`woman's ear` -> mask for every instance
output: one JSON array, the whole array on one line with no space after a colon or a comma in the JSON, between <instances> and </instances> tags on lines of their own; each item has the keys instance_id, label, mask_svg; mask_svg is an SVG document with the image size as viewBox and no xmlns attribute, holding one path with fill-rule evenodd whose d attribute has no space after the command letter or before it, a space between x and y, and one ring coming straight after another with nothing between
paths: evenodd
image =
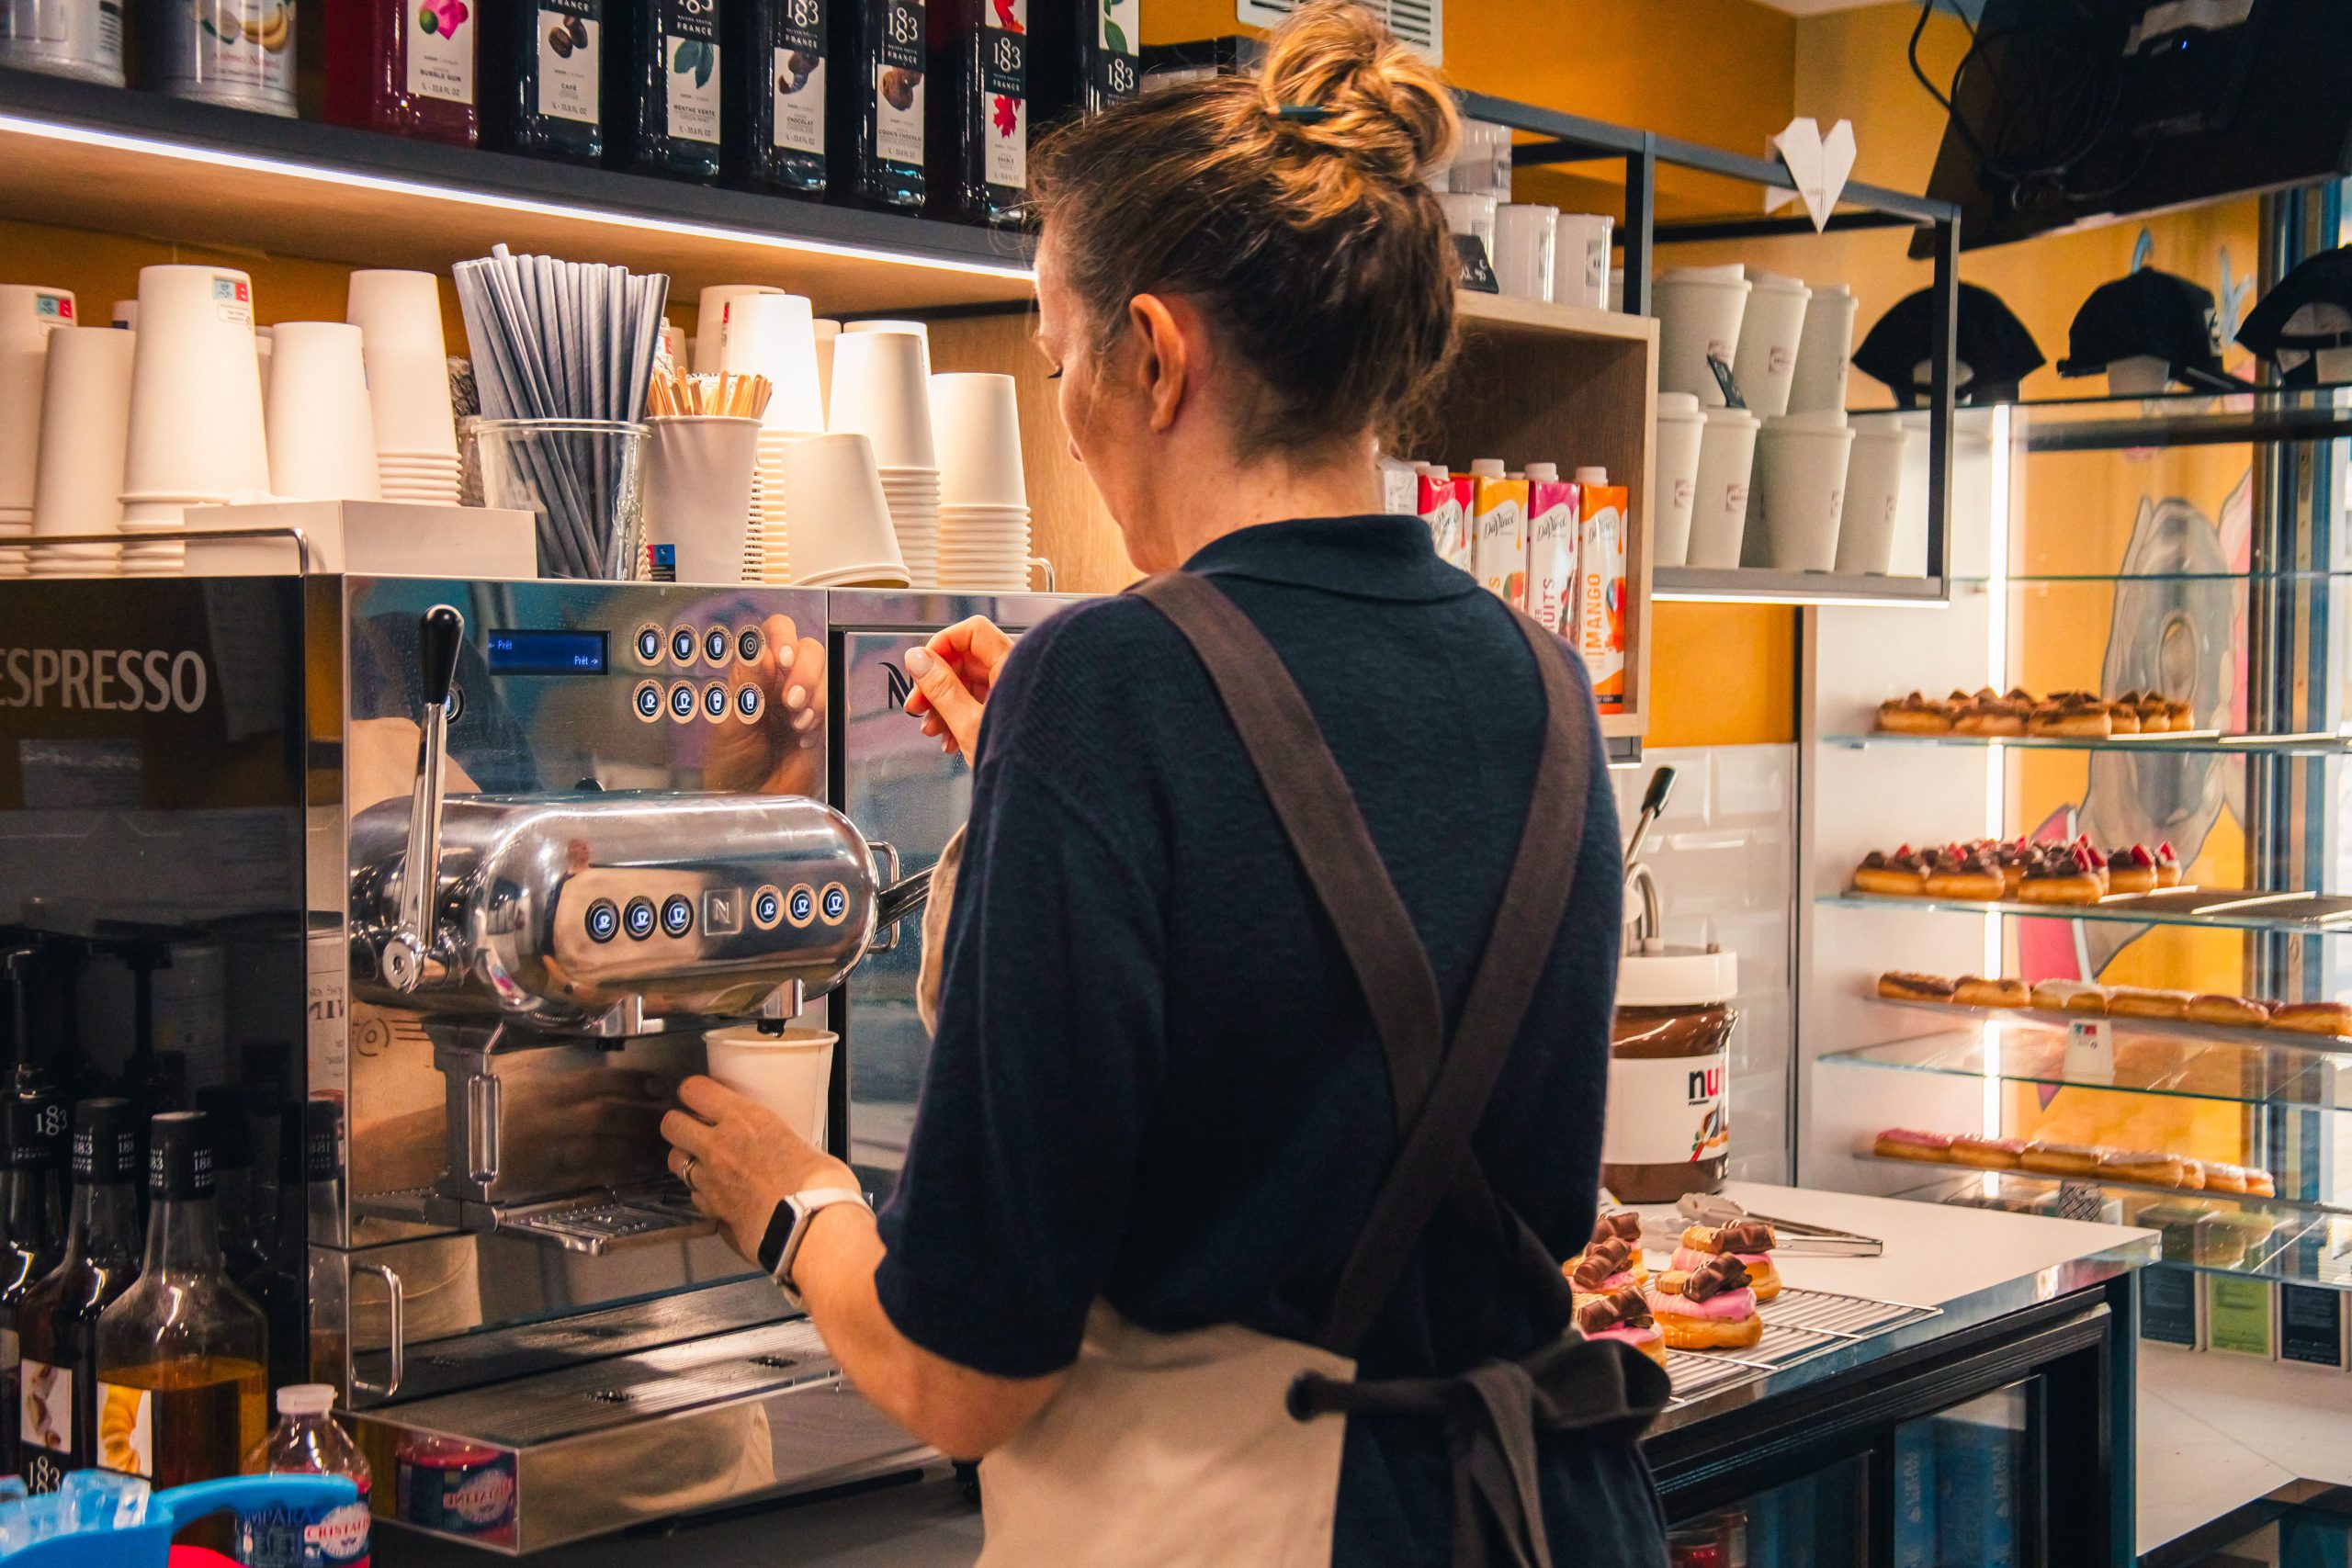
<instances>
[{"instance_id":1,"label":"woman's ear","mask_svg":"<svg viewBox=\"0 0 2352 1568\"><path fill-rule=\"evenodd\" d=\"M1136 344L1137 389L1149 400L1151 430L1162 434L1172 428L1196 378L1207 367L1203 319L1187 302L1147 293L1135 296L1129 305L1132 344Z\"/></svg>"}]
</instances>

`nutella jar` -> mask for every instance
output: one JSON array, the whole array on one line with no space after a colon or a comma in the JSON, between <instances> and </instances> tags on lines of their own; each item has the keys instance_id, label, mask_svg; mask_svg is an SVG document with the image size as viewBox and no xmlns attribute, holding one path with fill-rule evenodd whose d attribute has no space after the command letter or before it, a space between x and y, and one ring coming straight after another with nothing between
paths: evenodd
<instances>
[{"instance_id":1,"label":"nutella jar","mask_svg":"<svg viewBox=\"0 0 2352 1568\"><path fill-rule=\"evenodd\" d=\"M1620 963L1603 1149L1602 1181L1619 1201L1629 1204L1670 1202L1689 1192L1716 1192L1724 1181L1728 1151L1728 1044L1736 1017L1729 1003L1736 989L1736 956L1721 950L1664 948L1653 953L1628 953Z\"/></svg>"}]
</instances>

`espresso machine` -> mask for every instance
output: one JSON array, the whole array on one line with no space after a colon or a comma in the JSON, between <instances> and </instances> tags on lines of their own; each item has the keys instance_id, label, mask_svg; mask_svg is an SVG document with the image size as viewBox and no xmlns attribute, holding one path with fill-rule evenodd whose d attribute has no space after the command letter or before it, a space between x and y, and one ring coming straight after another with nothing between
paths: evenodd
<instances>
[{"instance_id":1,"label":"espresso machine","mask_svg":"<svg viewBox=\"0 0 2352 1568\"><path fill-rule=\"evenodd\" d=\"M880 1200L902 1158L927 1047L912 1002L925 873L968 807L969 773L904 716L903 650L944 625L982 614L1018 632L1057 606L1055 598L538 581L481 581L294 573L279 577L0 582L0 977L17 974L8 1048L74 1086L154 1077L158 1102L229 1082L311 1133L257 1160L276 1195L273 1377L334 1383L376 1468L379 1516L510 1554L757 1495L834 1485L922 1461L924 1451L846 1387L812 1326L715 1235L667 1169L659 1124L713 1026L792 1021L838 1032L827 1138Z\"/></svg>"}]
</instances>

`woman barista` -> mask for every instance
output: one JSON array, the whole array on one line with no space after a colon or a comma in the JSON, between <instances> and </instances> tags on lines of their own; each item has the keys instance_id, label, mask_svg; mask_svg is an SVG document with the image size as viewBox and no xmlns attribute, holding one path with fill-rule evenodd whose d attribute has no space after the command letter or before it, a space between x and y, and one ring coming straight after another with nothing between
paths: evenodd
<instances>
[{"instance_id":1,"label":"woman barista","mask_svg":"<svg viewBox=\"0 0 2352 1568\"><path fill-rule=\"evenodd\" d=\"M853 1175L720 1085L691 1079L663 1129L701 1206L803 1301L852 1382L917 1436L983 1464L989 1564L1662 1563L1659 1506L1633 1439L1665 1396L1663 1374L1620 1346L1577 1339L1558 1264L1592 1225L1621 899L1615 822L1588 682L1563 648L1438 558L1419 519L1374 515L1374 433L1431 386L1453 343L1452 249L1422 176L1446 160L1457 126L1442 81L1353 7L1310 6L1273 36L1261 76L1185 84L1062 130L1042 153L1038 344L1055 367L1067 431L1150 583L1057 614L1012 649L985 624L955 628L908 657L926 728L975 761L975 799L945 935L936 1038L901 1183L878 1220L857 1202Z\"/></svg>"}]
</instances>

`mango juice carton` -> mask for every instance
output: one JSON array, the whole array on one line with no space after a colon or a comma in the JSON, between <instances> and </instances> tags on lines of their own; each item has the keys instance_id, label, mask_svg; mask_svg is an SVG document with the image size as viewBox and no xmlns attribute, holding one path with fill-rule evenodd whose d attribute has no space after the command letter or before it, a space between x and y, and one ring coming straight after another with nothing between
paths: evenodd
<instances>
[{"instance_id":1,"label":"mango juice carton","mask_svg":"<svg viewBox=\"0 0 2352 1568\"><path fill-rule=\"evenodd\" d=\"M1487 589L1510 604L1524 609L1527 604L1529 485L1527 479L1508 478L1500 459L1479 459L1473 462L1472 530L1474 540L1474 573Z\"/></svg>"},{"instance_id":2,"label":"mango juice carton","mask_svg":"<svg viewBox=\"0 0 2352 1568\"><path fill-rule=\"evenodd\" d=\"M1532 462L1527 466L1529 558L1527 601L1524 608L1550 631L1560 635L1572 630L1578 587L1577 570L1581 524L1577 485L1559 479L1555 464Z\"/></svg>"},{"instance_id":3,"label":"mango juice carton","mask_svg":"<svg viewBox=\"0 0 2352 1568\"><path fill-rule=\"evenodd\" d=\"M1422 465L1419 479L1417 513L1430 529L1435 550L1441 558L1466 571L1473 565L1466 502L1453 477L1439 465Z\"/></svg>"},{"instance_id":4,"label":"mango juice carton","mask_svg":"<svg viewBox=\"0 0 2352 1568\"><path fill-rule=\"evenodd\" d=\"M1580 588L1574 640L1586 663L1600 712L1623 712L1624 705L1627 594L1627 513L1630 502L1629 488L1609 484L1605 468L1583 468L1576 471L1580 523L1577 569Z\"/></svg>"}]
</instances>

